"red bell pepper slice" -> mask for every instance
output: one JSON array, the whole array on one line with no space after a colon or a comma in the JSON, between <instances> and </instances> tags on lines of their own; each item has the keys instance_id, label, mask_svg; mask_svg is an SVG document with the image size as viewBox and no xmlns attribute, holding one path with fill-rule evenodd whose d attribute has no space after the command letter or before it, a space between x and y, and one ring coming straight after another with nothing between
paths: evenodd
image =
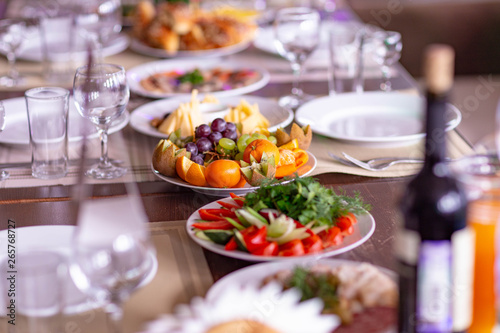
<instances>
[{"instance_id":1,"label":"red bell pepper slice","mask_svg":"<svg viewBox=\"0 0 500 333\"><path fill-rule=\"evenodd\" d=\"M230 194L231 198L236 202L234 203L238 204L241 208L244 204L245 198L237 195L231 192Z\"/></svg>"},{"instance_id":2,"label":"red bell pepper slice","mask_svg":"<svg viewBox=\"0 0 500 333\"><path fill-rule=\"evenodd\" d=\"M221 205L221 206L230 210L236 209L240 209L240 206L234 205L221 200L220 200L216 202Z\"/></svg>"},{"instance_id":3,"label":"red bell pepper slice","mask_svg":"<svg viewBox=\"0 0 500 333\"><path fill-rule=\"evenodd\" d=\"M322 251L323 249L323 243L321 239L318 235L314 234L302 240L302 241L304 248L305 253L317 253Z\"/></svg>"},{"instance_id":4,"label":"red bell pepper slice","mask_svg":"<svg viewBox=\"0 0 500 333\"><path fill-rule=\"evenodd\" d=\"M300 256L305 254L305 250L302 241L299 239L294 239L280 246L279 247L278 256Z\"/></svg>"},{"instance_id":5,"label":"red bell pepper slice","mask_svg":"<svg viewBox=\"0 0 500 333\"><path fill-rule=\"evenodd\" d=\"M278 244L275 240L271 242L267 242L256 248L252 251L250 251L251 254L261 256L274 256L278 255Z\"/></svg>"},{"instance_id":6,"label":"red bell pepper slice","mask_svg":"<svg viewBox=\"0 0 500 333\"><path fill-rule=\"evenodd\" d=\"M266 237L267 235L267 227L265 226L259 228L253 225L241 231L242 236L246 246L249 252L251 253L257 248L267 243Z\"/></svg>"},{"instance_id":7,"label":"red bell pepper slice","mask_svg":"<svg viewBox=\"0 0 500 333\"><path fill-rule=\"evenodd\" d=\"M229 222L225 220L220 220L218 221L213 221L205 222L193 223L191 227L196 228L202 230L209 230L213 229L222 230L229 230L234 229L234 226Z\"/></svg>"},{"instance_id":8,"label":"red bell pepper slice","mask_svg":"<svg viewBox=\"0 0 500 333\"><path fill-rule=\"evenodd\" d=\"M334 226L327 230L321 231L318 235L321 239L323 243L324 248L326 248L337 245L341 244L343 240L343 236L341 232L340 228Z\"/></svg>"},{"instance_id":9,"label":"red bell pepper slice","mask_svg":"<svg viewBox=\"0 0 500 333\"><path fill-rule=\"evenodd\" d=\"M197 212L199 212L201 219L209 221L216 221L221 220L221 217L230 217L235 219L236 215L234 212L227 209L201 209Z\"/></svg>"},{"instance_id":10,"label":"red bell pepper slice","mask_svg":"<svg viewBox=\"0 0 500 333\"><path fill-rule=\"evenodd\" d=\"M233 251L237 249L237 244L234 236L232 236L228 243L227 242L224 248L228 251Z\"/></svg>"}]
</instances>

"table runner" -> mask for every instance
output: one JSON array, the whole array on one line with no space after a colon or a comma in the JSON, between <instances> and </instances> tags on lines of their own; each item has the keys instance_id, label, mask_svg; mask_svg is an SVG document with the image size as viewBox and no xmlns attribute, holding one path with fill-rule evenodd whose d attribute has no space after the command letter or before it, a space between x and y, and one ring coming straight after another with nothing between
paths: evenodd
<instances>
[{"instance_id":1,"label":"table runner","mask_svg":"<svg viewBox=\"0 0 500 333\"><path fill-rule=\"evenodd\" d=\"M204 296L209 287L214 283L201 247L189 238L185 226L187 221L154 222L149 224L154 245L157 251L158 270L152 281L141 289L137 290L125 304L124 313L124 333L140 332L145 322L152 320L162 313L171 313L176 305L189 303L194 296ZM106 332L106 319L104 313L100 308L79 314L65 317L63 327L63 332L72 332L87 333ZM0 318L0 333L6 332L6 318ZM18 322L17 328L22 332L22 323Z\"/></svg>"}]
</instances>

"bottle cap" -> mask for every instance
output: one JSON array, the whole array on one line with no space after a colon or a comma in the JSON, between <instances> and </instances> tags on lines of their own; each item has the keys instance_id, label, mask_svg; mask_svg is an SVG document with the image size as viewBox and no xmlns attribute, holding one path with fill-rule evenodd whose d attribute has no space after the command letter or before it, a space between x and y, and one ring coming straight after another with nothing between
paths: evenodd
<instances>
[{"instance_id":1,"label":"bottle cap","mask_svg":"<svg viewBox=\"0 0 500 333\"><path fill-rule=\"evenodd\" d=\"M442 94L447 92L452 88L454 73L454 64L455 52L451 46L442 44L432 44L425 49L424 58L424 74L426 86L428 91L437 94Z\"/></svg>"}]
</instances>

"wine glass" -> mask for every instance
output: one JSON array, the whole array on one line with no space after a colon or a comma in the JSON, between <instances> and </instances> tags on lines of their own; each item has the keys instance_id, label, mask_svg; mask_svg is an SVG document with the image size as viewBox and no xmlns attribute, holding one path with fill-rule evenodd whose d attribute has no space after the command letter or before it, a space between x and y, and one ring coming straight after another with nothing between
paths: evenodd
<instances>
[{"instance_id":1,"label":"wine glass","mask_svg":"<svg viewBox=\"0 0 500 333\"><path fill-rule=\"evenodd\" d=\"M86 173L87 176L97 179L111 179L119 177L126 173L126 168L112 164L108 157L108 128L113 121L122 115L129 100L129 91L124 68L118 65L102 64L86 65L78 68L75 75L73 87L74 98L77 109L82 116L90 120L97 128L101 142L101 156L98 164L92 166Z\"/></svg>"},{"instance_id":2,"label":"wine glass","mask_svg":"<svg viewBox=\"0 0 500 333\"><path fill-rule=\"evenodd\" d=\"M291 108L296 108L312 96L305 95L300 87L300 78L302 70L302 65L309 56L318 46L320 39L320 15L318 11L310 8L302 7L293 7L291 8L284 8L278 11L274 23L275 41L275 45L279 54L290 61L294 77L292 90L290 95L280 98L279 103L280 105Z\"/></svg>"},{"instance_id":3,"label":"wine glass","mask_svg":"<svg viewBox=\"0 0 500 333\"><path fill-rule=\"evenodd\" d=\"M5 119L6 115L4 106L3 105L2 101L0 101L0 132L2 132L5 127ZM0 170L0 181L6 180L11 175L5 170Z\"/></svg>"},{"instance_id":4,"label":"wine glass","mask_svg":"<svg viewBox=\"0 0 500 333\"><path fill-rule=\"evenodd\" d=\"M11 18L9 19L4 19L0 20L0 50L5 53L8 61L8 72L6 76L0 77L0 86L14 87L20 83L21 78L16 66L17 56L24 40L27 28L27 23L24 19L18 18Z\"/></svg>"},{"instance_id":5,"label":"wine glass","mask_svg":"<svg viewBox=\"0 0 500 333\"><path fill-rule=\"evenodd\" d=\"M84 1L80 1L81 4L75 9L75 24L82 37L93 45L94 57L97 63L102 62L103 58L102 52L103 46L111 37L120 32L122 27L121 20L121 0L86 0Z\"/></svg>"},{"instance_id":6,"label":"wine glass","mask_svg":"<svg viewBox=\"0 0 500 333\"><path fill-rule=\"evenodd\" d=\"M381 69L383 78L383 81L380 86L381 90L388 92L392 90L391 81L391 66L400 59L402 47L401 34L394 31L377 31L372 34L370 39L374 42L374 57L376 62L381 65Z\"/></svg>"},{"instance_id":7,"label":"wine glass","mask_svg":"<svg viewBox=\"0 0 500 333\"><path fill-rule=\"evenodd\" d=\"M73 244L70 268L70 274L76 286L86 294L92 297L100 304L104 304L104 310L108 317L109 332L117 333L122 331L123 304L138 287L148 279L153 271L155 250L150 240L150 236L146 226L147 218L141 206L139 196L125 196L100 200L89 200L81 202L79 210L77 228L73 237Z\"/></svg>"}]
</instances>

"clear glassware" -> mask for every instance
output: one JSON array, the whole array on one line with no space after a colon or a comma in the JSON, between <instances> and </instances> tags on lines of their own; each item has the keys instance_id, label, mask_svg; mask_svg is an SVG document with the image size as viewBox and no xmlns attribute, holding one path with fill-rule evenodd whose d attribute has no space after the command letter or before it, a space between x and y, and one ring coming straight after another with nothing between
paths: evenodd
<instances>
[{"instance_id":1,"label":"clear glassware","mask_svg":"<svg viewBox=\"0 0 500 333\"><path fill-rule=\"evenodd\" d=\"M97 179L112 179L117 178L125 174L128 169L112 164L108 156L108 130L111 123L125 112L126 106L129 100L130 93L124 68L117 64L93 64L90 68L86 65L78 68L75 75L73 87L73 91L75 103L80 114L85 118L89 119L97 128L101 141L101 156L98 164L92 166L86 173L87 176Z\"/></svg>"},{"instance_id":2,"label":"clear glassware","mask_svg":"<svg viewBox=\"0 0 500 333\"><path fill-rule=\"evenodd\" d=\"M114 36L122 30L122 9L120 0L86 0L81 2L76 6L75 13L75 23L80 35L92 45L94 53L94 58L97 63L103 62L103 46Z\"/></svg>"},{"instance_id":3,"label":"clear glassware","mask_svg":"<svg viewBox=\"0 0 500 333\"><path fill-rule=\"evenodd\" d=\"M380 86L381 90L386 91L392 91L391 78L391 66L399 60L401 56L402 44L400 32L390 31L376 31L369 37L374 44L374 57L376 62L381 65L381 69L383 78L383 81Z\"/></svg>"},{"instance_id":4,"label":"clear glassware","mask_svg":"<svg viewBox=\"0 0 500 333\"><path fill-rule=\"evenodd\" d=\"M27 24L26 20L19 18L12 18L8 19L4 19L0 20L0 51L6 54L8 61L8 72L6 76L0 77L0 86L14 87L20 84L22 79L20 76L16 66L17 56L20 49L25 38L27 28Z\"/></svg>"},{"instance_id":5,"label":"clear glassware","mask_svg":"<svg viewBox=\"0 0 500 333\"><path fill-rule=\"evenodd\" d=\"M2 101L0 101L0 132L2 132L5 127L5 120L6 116L5 109L3 105ZM6 180L11 175L5 170L0 170L0 181Z\"/></svg>"},{"instance_id":6,"label":"clear glassware","mask_svg":"<svg viewBox=\"0 0 500 333\"><path fill-rule=\"evenodd\" d=\"M307 7L293 7L291 8L285 8L278 11L274 23L275 41L275 45L279 54L283 57L290 61L294 77L293 87L290 95L282 97L279 101L280 105L291 108L296 108L312 97L304 94L300 86L300 82L303 63L317 47L320 41L320 29L321 19L318 11Z\"/></svg>"}]
</instances>

